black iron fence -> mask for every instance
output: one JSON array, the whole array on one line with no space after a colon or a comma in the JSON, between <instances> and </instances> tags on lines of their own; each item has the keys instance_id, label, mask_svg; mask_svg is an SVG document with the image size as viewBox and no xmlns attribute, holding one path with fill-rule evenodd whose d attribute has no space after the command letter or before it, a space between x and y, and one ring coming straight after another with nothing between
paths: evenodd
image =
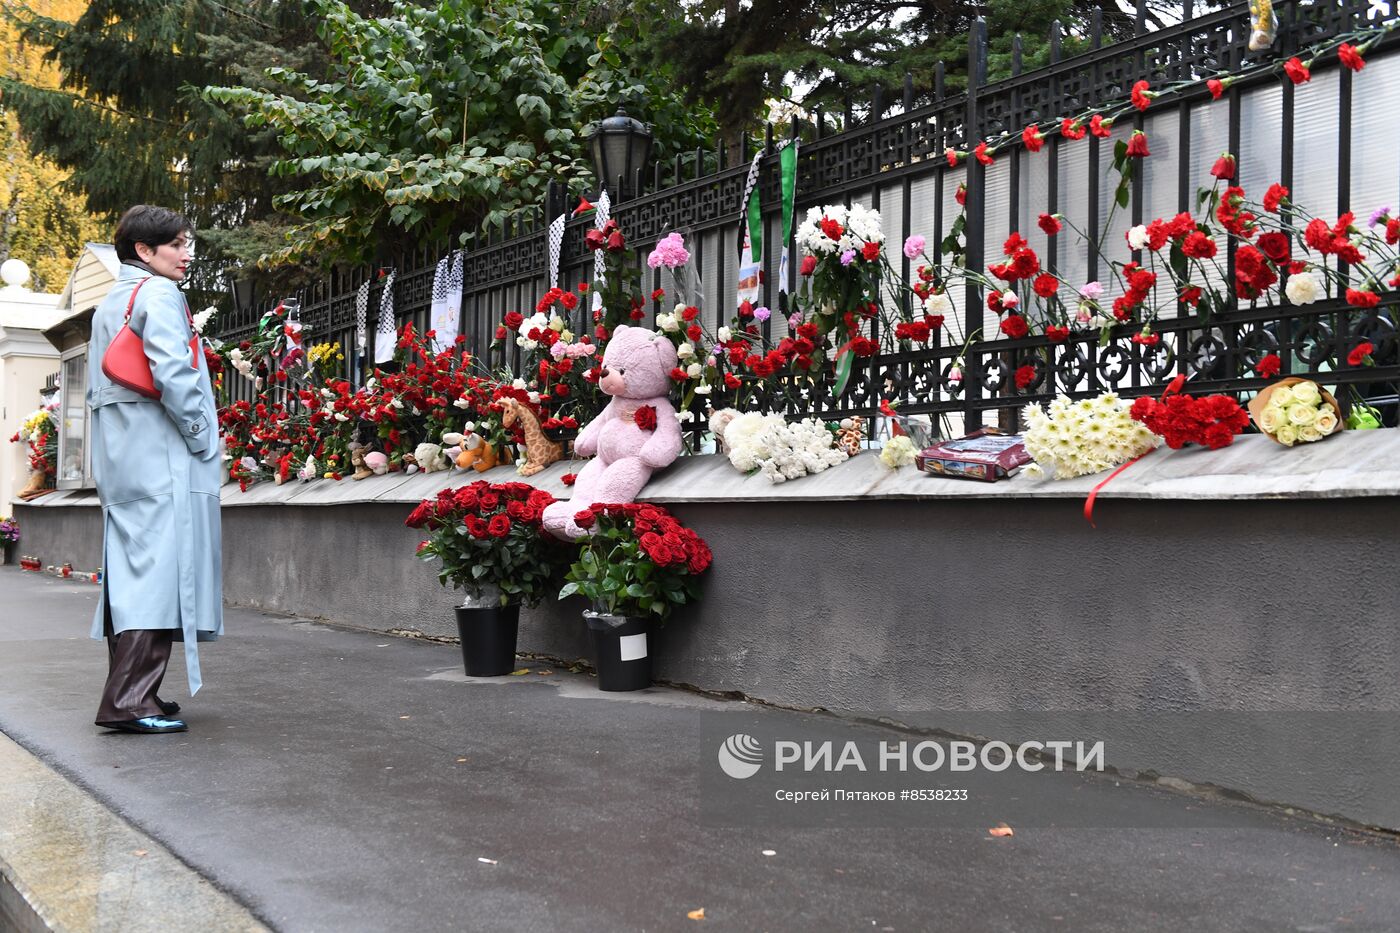
<instances>
[{"instance_id":1,"label":"black iron fence","mask_svg":"<svg viewBox=\"0 0 1400 933\"><path fill-rule=\"evenodd\" d=\"M758 181L767 243L781 241L777 141L799 138L796 216L821 203L858 203L882 212L890 260L908 282L912 264L898 248L908 234L925 234L937 261L940 241L957 213L956 190L966 183L966 265L980 271L1012 230L1024 233L1052 271L1068 282L1105 279L1105 302L1116 296L1102 256L1064 235L1048 238L1035 229L1039 213L1060 213L1095 241L1107 230L1107 259L1135 259L1117 229L1196 207L1195 194L1221 150L1239 157L1239 183L1255 193L1277 180L1320 215L1366 211L1400 199L1400 36L1388 33L1367 51L1368 66L1358 74L1338 66L1335 55L1315 61L1313 80L1298 86L1265 67L1324 41L1395 20L1395 0L1275 0L1280 29L1271 49L1251 53L1246 3L1200 15L1184 0L1180 25L1148 32L1139 11L1137 37L1104 47L1098 18L1089 27L1090 52L1062 59L1059 32L1051 36L1051 64L1023 73L1015 53L1011 78L987 83L985 27L978 23L970 40L968 93L945 96L939 73L934 100L919 106L907 81L902 96L875 90L863 125L853 125L849 106L836 132L821 115L769 129L734 158L721 147L640 172L633 187L643 193L612 209L639 254L670 230L686 231L714 327L729 322L735 305L740 209L749 160L759 146L765 153ZM1187 374L1193 391L1249 392L1267 384L1251 368L1266 353L1278 353L1284 375L1311 375L1356 388L1395 424L1400 368L1392 290L1378 307L1361 311L1335 299L1301 307L1248 303L1203 321L1190 314L1157 320L1155 347L1132 342L1138 325L1080 332L1055 345L1044 336L989 340L997 327L979 284L954 297L957 315L927 347L902 351L884 334L887 351L865 360L838 399L830 383L784 382L745 402L752 407L827 418L876 413L881 399L899 400L902 411L960 417L967 426L1013 421L1020 406L1064 392L1078 396L1114 389L1127 396L1156 391L1177 374ZM465 254L460 329L477 355L487 359L494 329L508 310L528 313L547 287L546 224L569 207L558 189L530 218L497 230ZM311 341L339 340L348 354L355 342L355 293L369 277L369 344L382 287L373 268L338 271L299 296ZM1110 137L1071 141L1049 132L1043 152L1031 154L1017 140L1021 128L1126 99L1140 78L1155 87L1194 82L1117 121ZM397 320L427 329L435 265L448 249L428 245L398 261L394 296ZM1109 166L1115 143L1138 130L1147 133L1154 153L1134 176L1127 211L1116 220ZM593 255L582 242L594 220L587 215L568 221L562 251L560 285L592 280ZM787 334L787 296L778 288L778 249L766 255L762 302L778 311L762 327L774 342ZM1008 139L991 167L970 158L951 165L945 155L1003 135ZM252 331L267 305L225 315L222 338L239 339ZM1359 369L1336 364L1360 338L1372 340L1374 367ZM1203 81L1227 73L1241 75L1214 101ZM787 270L789 294L798 283L795 258ZM1018 385L1013 375L1027 365L1035 377ZM660 273L643 268L644 280L660 286ZM963 378L949 378L959 360Z\"/></svg>"}]
</instances>

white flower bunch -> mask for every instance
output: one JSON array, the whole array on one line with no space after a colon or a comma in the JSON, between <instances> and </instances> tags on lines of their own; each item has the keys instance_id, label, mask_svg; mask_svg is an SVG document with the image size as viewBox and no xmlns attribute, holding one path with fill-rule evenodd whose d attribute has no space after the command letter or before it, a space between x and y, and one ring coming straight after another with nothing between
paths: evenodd
<instances>
[{"instance_id":1,"label":"white flower bunch","mask_svg":"<svg viewBox=\"0 0 1400 933\"><path fill-rule=\"evenodd\" d=\"M916 452L914 444L908 435L895 435L888 438L883 444L879 458L882 463L893 469L914 463Z\"/></svg>"},{"instance_id":2,"label":"white flower bunch","mask_svg":"<svg viewBox=\"0 0 1400 933\"><path fill-rule=\"evenodd\" d=\"M1258 427L1286 446L1320 440L1338 430L1339 422L1335 409L1323 399L1316 382L1303 381L1290 386L1280 386L1273 389L1264 408L1259 412Z\"/></svg>"},{"instance_id":3,"label":"white flower bunch","mask_svg":"<svg viewBox=\"0 0 1400 933\"><path fill-rule=\"evenodd\" d=\"M811 419L790 423L780 414L748 413L732 417L723 427L723 437L731 463L738 469L745 472L759 471L775 484L811 473L817 473L848 459L844 452L834 447L832 433L819 421Z\"/></svg>"},{"instance_id":4,"label":"white flower bunch","mask_svg":"<svg viewBox=\"0 0 1400 933\"><path fill-rule=\"evenodd\" d=\"M883 243L884 239L879 212L856 204L849 208L839 205L820 206L811 208L796 234L797 244L807 252L815 255L844 253L849 250L859 251L867 242ZM829 220L840 226L841 234L835 238L827 235L822 226L823 220Z\"/></svg>"},{"instance_id":5,"label":"white flower bunch","mask_svg":"<svg viewBox=\"0 0 1400 933\"><path fill-rule=\"evenodd\" d=\"M1028 405L1023 414L1026 428L1023 433L1026 449L1040 469L1062 479L1104 471L1146 453L1161 443L1161 438L1130 417L1130 404L1114 393L1108 392L1095 398L1076 401L1060 395L1049 404L1048 411L1037 405Z\"/></svg>"},{"instance_id":6,"label":"white flower bunch","mask_svg":"<svg viewBox=\"0 0 1400 933\"><path fill-rule=\"evenodd\" d=\"M235 347L229 351L229 359L234 368L243 376L251 380L255 379L253 372L253 363L251 359L246 358L241 349Z\"/></svg>"},{"instance_id":7,"label":"white flower bunch","mask_svg":"<svg viewBox=\"0 0 1400 933\"><path fill-rule=\"evenodd\" d=\"M192 316L192 323L194 331L198 334L203 335L205 327L210 319L216 314L218 309L214 306L209 306L202 311Z\"/></svg>"},{"instance_id":8,"label":"white flower bunch","mask_svg":"<svg viewBox=\"0 0 1400 933\"><path fill-rule=\"evenodd\" d=\"M528 336L532 331L541 332L550 329L562 334L567 324L559 315L547 316L539 311L521 321L515 343L530 352L539 346L539 340L532 339Z\"/></svg>"}]
</instances>

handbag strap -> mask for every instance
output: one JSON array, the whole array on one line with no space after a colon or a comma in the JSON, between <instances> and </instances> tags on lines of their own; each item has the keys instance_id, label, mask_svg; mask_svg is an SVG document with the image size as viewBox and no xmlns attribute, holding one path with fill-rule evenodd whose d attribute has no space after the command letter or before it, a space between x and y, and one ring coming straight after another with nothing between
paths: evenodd
<instances>
[{"instance_id":1,"label":"handbag strap","mask_svg":"<svg viewBox=\"0 0 1400 933\"><path fill-rule=\"evenodd\" d=\"M142 286L147 282L151 280L155 276L147 276L139 281L134 288L129 300L125 315L125 323L129 323L134 308L134 304L137 294ZM188 322L193 333L193 319L189 307L188 302L182 295Z\"/></svg>"}]
</instances>

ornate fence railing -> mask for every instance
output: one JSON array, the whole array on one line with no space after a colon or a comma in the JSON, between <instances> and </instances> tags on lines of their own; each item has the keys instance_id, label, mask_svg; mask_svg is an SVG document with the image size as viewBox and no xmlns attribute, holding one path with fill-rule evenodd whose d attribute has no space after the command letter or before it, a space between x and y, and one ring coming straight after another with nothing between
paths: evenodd
<instances>
[{"instance_id":1,"label":"ornate fence railing","mask_svg":"<svg viewBox=\"0 0 1400 933\"><path fill-rule=\"evenodd\" d=\"M1253 193L1277 180L1320 214L1369 211L1400 198L1400 33L1385 33L1368 49L1365 71L1341 69L1335 55L1315 61L1312 81L1296 86L1268 67L1320 42L1393 21L1400 13L1396 0L1275 0L1280 30L1270 50L1250 52L1247 3L1197 16L1191 0L1183 0L1181 24L1149 32L1142 25L1132 39L1103 46L1098 18L1089 27L1090 51L1062 59L1058 32L1051 36L1051 64L1022 73L1015 53L1011 78L987 83L985 29L978 23L969 42L969 92L946 96L939 72L933 101L918 105L907 82L902 98L875 89L866 122L832 133L826 119L796 120L745 146L737 167L708 170L726 162L724 151L699 152L638 174L640 195L613 207L631 246L646 248L670 230L686 231L713 325L727 324L733 313L741 196L754 146L773 154L776 135L798 137L797 214L822 203L857 203L881 210L891 262L907 283L913 270L898 247L909 234L925 234L937 262L939 242L958 211L954 192L966 183L966 266L981 270L1010 232L1022 231L1051 271L1067 282L1104 279L1107 302L1117 295L1106 262L1136 258L1120 235L1125 227L1197 207L1196 194L1221 150L1238 156L1240 184ZM1131 342L1140 325L1079 332L1057 345L1041 334L1020 339L979 339L997 330L981 286L973 282L953 298L958 313L928 346L908 351L878 332L885 352L864 360L839 398L830 377L774 384L743 399L746 406L826 418L875 413L882 399L898 400L904 412L952 416L967 426L1015 422L1018 408L1063 392L1078 396L1114 389L1127 396L1155 392L1179 373L1190 377L1192 391L1250 392L1266 384L1251 369L1263 354L1279 353L1282 375L1315 375L1371 401L1395 425L1400 368L1393 289L1376 308L1359 310L1334 299L1302 307L1247 302L1203 321L1189 311L1155 320L1156 347ZM508 310L529 311L546 288L546 221L568 208L558 193L529 220L497 230L465 254L461 329L473 351L486 360L495 327ZM1049 132L1043 152L1031 154L1019 144L1020 128L1122 101L1141 78L1155 87L1194 82L1118 119L1109 137L1071 141ZM356 291L377 269L339 270L299 296L312 339L354 343ZM397 261L394 301L398 321L426 329L435 267L447 248L428 245ZM1116 220L1110 165L1114 144L1139 129L1151 138L1153 153L1132 178L1129 206ZM796 261L788 265L788 294L778 289L778 249L765 258L763 303L780 311L762 325L773 342L787 334L787 296L797 284ZM592 254L582 244L591 217L569 220L560 259L563 283L592 280ZM763 159L758 182L767 242L781 240L777 157ZM1101 254L1063 234L1050 239L1035 229L1041 212L1058 213L1105 247ZM265 308L258 305L223 316L223 339L238 339L252 331ZM981 140L996 140L1000 150L994 165L945 159L945 150L966 151ZM1373 342L1372 365L1362 369L1339 364L1361 338ZM1239 75L1215 101L1203 81L1226 73ZM382 285L375 281L369 297L371 341ZM1035 377L1018 385L1012 374L1027 365ZM962 380L949 380L949 368L961 358ZM659 273L643 268L644 280L659 286ZM909 300L891 289L889 302Z\"/></svg>"}]
</instances>

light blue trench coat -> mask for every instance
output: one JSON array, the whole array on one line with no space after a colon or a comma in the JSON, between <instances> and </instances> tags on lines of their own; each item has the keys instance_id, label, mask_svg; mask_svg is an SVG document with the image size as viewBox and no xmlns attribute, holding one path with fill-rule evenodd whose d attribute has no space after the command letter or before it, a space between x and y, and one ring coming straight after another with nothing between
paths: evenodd
<instances>
[{"instance_id":1,"label":"light blue trench coat","mask_svg":"<svg viewBox=\"0 0 1400 933\"><path fill-rule=\"evenodd\" d=\"M92 638L103 639L105 604L110 600L113 630L175 629L175 640L183 640L191 696L201 687L197 642L222 635L220 489L221 479L217 413L207 365L201 352L193 367L185 299L173 281L123 263L117 283L96 310L92 323L87 400L92 412L91 462L103 512L103 587L92 629ZM161 399L149 399L111 381L102 371L102 357L124 321L128 302L137 283L149 277L137 295L130 323L143 342Z\"/></svg>"}]
</instances>

